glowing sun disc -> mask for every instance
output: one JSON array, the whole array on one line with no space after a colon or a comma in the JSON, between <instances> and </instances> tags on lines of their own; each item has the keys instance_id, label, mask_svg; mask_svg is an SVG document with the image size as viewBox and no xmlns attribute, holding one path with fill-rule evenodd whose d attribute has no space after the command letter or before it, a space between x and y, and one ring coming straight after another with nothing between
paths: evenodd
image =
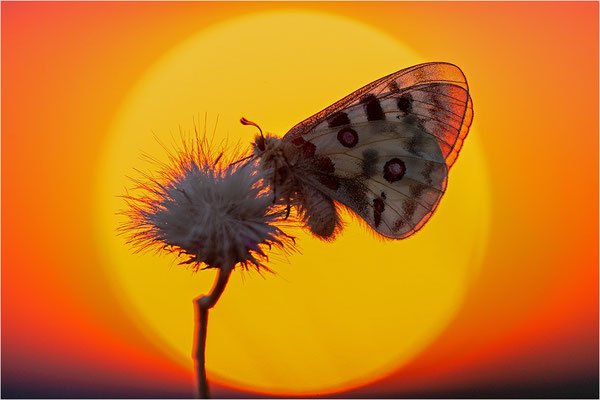
<instances>
[{"instance_id":1,"label":"glowing sun disc","mask_svg":"<svg viewBox=\"0 0 600 400\"><path fill-rule=\"evenodd\" d=\"M349 215L344 215L347 226L336 242L324 243L300 231L297 240L303 254L273 260L267 265L279 275L262 278L254 274L234 273L223 297L211 313L207 345L207 364L209 379L244 389L283 395L323 394L347 389L379 379L412 359L439 334L459 307L466 288L476 272L487 237L489 202L486 169L477 133L472 131L450 175L448 190L435 215L418 234L404 241L382 241ZM97 235L107 270L131 315L169 358L192 371L193 313L192 299L210 290L214 277L213 271L193 274L170 259L149 254L135 255L114 232L122 218L114 214L125 205L118 197L131 185L124 176L133 174L134 167L147 171L151 166L138 157L144 152L159 158L165 153L154 140L153 133L166 144L178 139L179 124L185 130L193 129L193 117L202 129L207 111L209 132L220 115L215 137L250 142L256 131L238 124L241 115L259 123L263 129L283 135L291 126L365 84L394 71L424 61L403 44L360 22L326 14L283 11L248 15L203 30L164 55L145 74L127 96L107 138L99 167L98 184Z\"/></svg>"}]
</instances>

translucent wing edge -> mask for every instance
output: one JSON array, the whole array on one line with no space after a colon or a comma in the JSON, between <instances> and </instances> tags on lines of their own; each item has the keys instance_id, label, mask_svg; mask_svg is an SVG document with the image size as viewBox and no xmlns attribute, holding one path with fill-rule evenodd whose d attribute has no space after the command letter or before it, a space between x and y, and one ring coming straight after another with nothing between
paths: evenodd
<instances>
[{"instance_id":1,"label":"translucent wing edge","mask_svg":"<svg viewBox=\"0 0 600 400\"><path fill-rule=\"evenodd\" d=\"M319 112L297 124L288 131L284 137L285 140L292 140L304 134L323 121L329 116L335 112L346 107L346 106L381 84L387 82L397 79L406 74L422 69L433 66L444 66L456 69L462 77L462 81L450 81L457 84L464 84L468 93L468 85L465 77L459 67L453 64L444 62L430 62L409 67L383 77L364 86ZM406 87L397 87L404 90L414 84ZM415 82L415 84L422 84L424 81ZM436 79L429 82L438 82Z\"/></svg>"}]
</instances>

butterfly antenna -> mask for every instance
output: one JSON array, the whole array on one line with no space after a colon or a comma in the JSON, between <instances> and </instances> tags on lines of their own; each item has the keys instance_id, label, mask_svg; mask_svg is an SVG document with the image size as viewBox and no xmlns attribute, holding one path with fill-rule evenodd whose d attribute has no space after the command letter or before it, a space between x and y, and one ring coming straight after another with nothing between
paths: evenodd
<instances>
[{"instance_id":1,"label":"butterfly antenna","mask_svg":"<svg viewBox=\"0 0 600 400\"><path fill-rule=\"evenodd\" d=\"M242 117L240 120L240 123L244 125L249 125L257 127L260 132L261 136L264 140L264 136L262 130L259 125L253 122L246 119L247 118Z\"/></svg>"},{"instance_id":2,"label":"butterfly antenna","mask_svg":"<svg viewBox=\"0 0 600 400\"><path fill-rule=\"evenodd\" d=\"M245 161L254 157L254 155L250 155L241 159L231 163L229 166L232 166L244 161Z\"/></svg>"}]
</instances>

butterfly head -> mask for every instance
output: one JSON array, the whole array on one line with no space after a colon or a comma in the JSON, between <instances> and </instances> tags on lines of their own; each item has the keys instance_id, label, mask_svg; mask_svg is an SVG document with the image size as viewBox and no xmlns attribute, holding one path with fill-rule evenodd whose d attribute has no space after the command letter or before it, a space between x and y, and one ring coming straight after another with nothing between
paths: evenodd
<instances>
[{"instance_id":1,"label":"butterfly head","mask_svg":"<svg viewBox=\"0 0 600 400\"><path fill-rule=\"evenodd\" d=\"M252 144L254 148L253 154L260 159L264 160L268 160L272 158L281 151L278 146L280 139L274 136L266 135L268 136L257 135L253 143Z\"/></svg>"},{"instance_id":2,"label":"butterfly head","mask_svg":"<svg viewBox=\"0 0 600 400\"><path fill-rule=\"evenodd\" d=\"M261 159L270 158L269 156L274 152L277 146L276 146L280 139L269 135L265 136L264 135L259 125L246 119L242 117L239 121L244 125L250 125L254 126L259 130L260 134L256 136L254 141L252 144L254 148L254 155Z\"/></svg>"}]
</instances>

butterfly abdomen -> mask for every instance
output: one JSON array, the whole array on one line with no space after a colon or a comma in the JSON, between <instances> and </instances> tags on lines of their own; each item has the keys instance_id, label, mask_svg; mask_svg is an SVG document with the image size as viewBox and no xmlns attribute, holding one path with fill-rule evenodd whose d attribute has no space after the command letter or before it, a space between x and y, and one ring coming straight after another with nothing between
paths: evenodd
<instances>
[{"instance_id":1,"label":"butterfly abdomen","mask_svg":"<svg viewBox=\"0 0 600 400\"><path fill-rule=\"evenodd\" d=\"M301 218L312 233L321 238L326 239L333 237L336 231L341 228L341 223L334 203L332 199L318 190L308 185L304 185L299 188L299 200L300 204L299 209Z\"/></svg>"}]
</instances>

